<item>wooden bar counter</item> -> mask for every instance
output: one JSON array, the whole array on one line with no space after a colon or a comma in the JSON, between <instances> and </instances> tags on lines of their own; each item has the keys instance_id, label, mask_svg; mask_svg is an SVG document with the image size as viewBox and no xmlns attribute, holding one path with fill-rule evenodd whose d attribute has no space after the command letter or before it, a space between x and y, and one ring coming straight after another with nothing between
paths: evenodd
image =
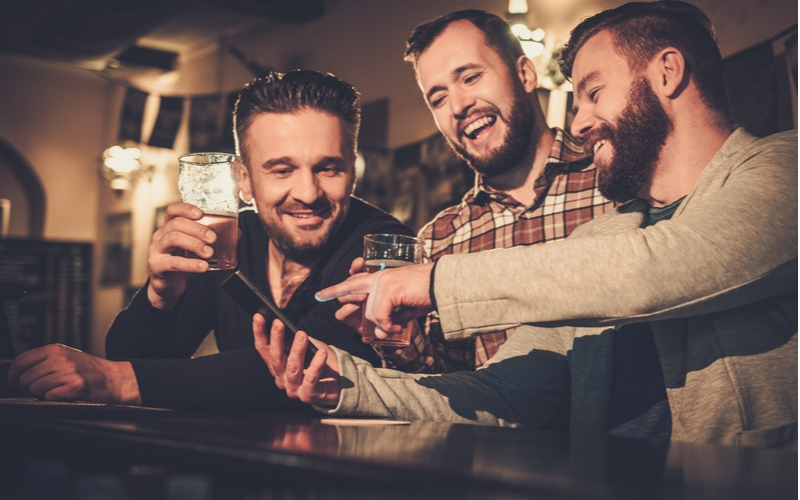
<instances>
[{"instance_id":1,"label":"wooden bar counter","mask_svg":"<svg viewBox=\"0 0 800 500\"><path fill-rule=\"evenodd\" d=\"M723 447L688 443L653 444L646 441L610 438L597 443L580 442L561 432L417 422L395 425L354 425L361 421L329 422L316 413L246 413L199 411L132 412L118 411L51 411L34 408L18 411L0 406L0 436L2 443L0 498L91 499L93 483L111 485L97 498L216 499L510 499L770 499L797 498L797 451Z\"/></svg>"}]
</instances>

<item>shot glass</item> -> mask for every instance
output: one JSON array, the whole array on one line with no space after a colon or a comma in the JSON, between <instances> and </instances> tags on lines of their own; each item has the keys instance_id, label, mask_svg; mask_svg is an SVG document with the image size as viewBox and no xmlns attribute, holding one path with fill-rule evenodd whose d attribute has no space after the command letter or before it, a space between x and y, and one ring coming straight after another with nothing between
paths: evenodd
<instances>
[{"instance_id":1,"label":"shot glass","mask_svg":"<svg viewBox=\"0 0 800 500\"><path fill-rule=\"evenodd\" d=\"M395 268L422 262L422 250L420 241L416 238L403 235L387 234L369 234L364 236L363 256L365 260L366 272L370 273L389 268ZM362 312L362 341L367 344L396 347L403 347L409 345L413 326L410 321L399 334L390 333L387 338L383 339L375 337L375 325L366 319Z\"/></svg>"},{"instance_id":2,"label":"shot glass","mask_svg":"<svg viewBox=\"0 0 800 500\"><path fill-rule=\"evenodd\" d=\"M212 246L213 254L209 259L205 259L209 264L209 271L234 269L237 265L238 219L241 160L235 154L213 152L183 154L179 159L180 168L179 187L182 202L196 206L204 212L204 217L197 222L208 226L218 237ZM201 258L192 252L186 251L186 258Z\"/></svg>"}]
</instances>

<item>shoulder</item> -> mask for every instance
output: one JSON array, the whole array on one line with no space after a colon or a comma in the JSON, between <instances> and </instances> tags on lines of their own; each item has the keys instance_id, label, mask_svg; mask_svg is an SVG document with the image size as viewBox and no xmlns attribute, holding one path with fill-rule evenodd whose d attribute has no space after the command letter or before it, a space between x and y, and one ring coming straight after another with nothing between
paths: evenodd
<instances>
[{"instance_id":1,"label":"shoulder","mask_svg":"<svg viewBox=\"0 0 800 500\"><path fill-rule=\"evenodd\" d=\"M454 228L454 222L463 218L464 214L469 214L472 206L464 200L460 203L446 208L439 212L436 216L423 226L419 233L420 238L428 239L437 234L441 233L443 229L448 232Z\"/></svg>"},{"instance_id":2,"label":"shoulder","mask_svg":"<svg viewBox=\"0 0 800 500\"><path fill-rule=\"evenodd\" d=\"M357 197L351 197L349 212L342 229L345 233L361 236L372 233L388 233L409 235L413 236L413 231L395 217Z\"/></svg>"},{"instance_id":3,"label":"shoulder","mask_svg":"<svg viewBox=\"0 0 800 500\"><path fill-rule=\"evenodd\" d=\"M710 182L725 182L729 179L739 175L750 175L747 173L758 169L763 178L777 176L781 178L787 178L796 177L797 169L797 132L793 130L775 134L762 138L758 138L750 134L744 128L737 128L728 138L706 167L698 181L698 185L704 185Z\"/></svg>"},{"instance_id":4,"label":"shoulder","mask_svg":"<svg viewBox=\"0 0 800 500\"><path fill-rule=\"evenodd\" d=\"M453 233L480 215L489 210L490 200L484 198L485 193L479 190L474 186L465 193L460 203L448 207L442 210L433 218L421 228L418 234L420 239L443 238Z\"/></svg>"},{"instance_id":5,"label":"shoulder","mask_svg":"<svg viewBox=\"0 0 800 500\"><path fill-rule=\"evenodd\" d=\"M788 159L797 158L797 131L793 130L777 133L761 138L755 137L741 127L732 133L721 148L720 152L723 157L734 160L746 160L755 156L765 154L772 156L782 156Z\"/></svg>"},{"instance_id":6,"label":"shoulder","mask_svg":"<svg viewBox=\"0 0 800 500\"><path fill-rule=\"evenodd\" d=\"M330 242L326 253L328 257L323 266L321 281L321 286L327 286L341 281L347 277L351 262L362 255L364 235L376 233L403 234L402 235L414 236L413 231L397 219L376 207L356 197L351 197L348 214L344 222Z\"/></svg>"}]
</instances>

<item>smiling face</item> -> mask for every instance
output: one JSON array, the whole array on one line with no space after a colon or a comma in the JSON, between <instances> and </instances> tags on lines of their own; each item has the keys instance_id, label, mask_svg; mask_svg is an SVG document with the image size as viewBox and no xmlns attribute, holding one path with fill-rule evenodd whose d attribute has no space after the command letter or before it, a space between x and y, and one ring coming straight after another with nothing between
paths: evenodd
<instances>
[{"instance_id":1,"label":"smiling face","mask_svg":"<svg viewBox=\"0 0 800 500\"><path fill-rule=\"evenodd\" d=\"M462 20L449 25L419 57L417 67L418 81L438 127L455 151L467 161L473 169L486 176L502 174L517 168L535 142L532 137L535 115L532 103L523 85L498 54L484 42L484 34L470 22Z\"/></svg>"},{"instance_id":2,"label":"smiling face","mask_svg":"<svg viewBox=\"0 0 800 500\"><path fill-rule=\"evenodd\" d=\"M576 55L572 73L575 86L575 104L577 111L572 126L572 134L586 141L585 147L594 153L594 162L599 168L598 186L602 194L610 200L624 202L641 195L649 186L659 161L660 155L673 127L672 123L654 92L650 82L644 74L633 75L626 60L615 51L612 36L605 30L590 38Z\"/></svg>"},{"instance_id":3,"label":"smiling face","mask_svg":"<svg viewBox=\"0 0 800 500\"><path fill-rule=\"evenodd\" d=\"M247 132L248 164L242 175L242 191L246 200L254 197L261 221L273 245L285 255L297 261L312 260L331 238L347 215L354 179L354 156L345 139L342 121L332 115L312 109L305 109L297 112L281 114L263 113L254 118Z\"/></svg>"}]
</instances>

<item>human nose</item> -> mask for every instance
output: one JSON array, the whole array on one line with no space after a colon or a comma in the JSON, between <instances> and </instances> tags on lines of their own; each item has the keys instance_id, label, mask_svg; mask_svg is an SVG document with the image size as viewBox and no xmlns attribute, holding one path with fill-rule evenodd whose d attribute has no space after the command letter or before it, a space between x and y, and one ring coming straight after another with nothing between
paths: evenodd
<instances>
[{"instance_id":1,"label":"human nose","mask_svg":"<svg viewBox=\"0 0 800 500\"><path fill-rule=\"evenodd\" d=\"M474 97L467 92L465 92L458 90L453 90L450 95L450 105L454 116L459 119L466 117L468 112L475 103Z\"/></svg>"},{"instance_id":2,"label":"human nose","mask_svg":"<svg viewBox=\"0 0 800 500\"><path fill-rule=\"evenodd\" d=\"M571 125L571 132L574 137L579 138L584 138L595 125L595 121L592 115L587 111L579 107L576 112L575 116Z\"/></svg>"},{"instance_id":3,"label":"human nose","mask_svg":"<svg viewBox=\"0 0 800 500\"><path fill-rule=\"evenodd\" d=\"M307 205L311 204L319 198L321 191L317 176L311 171L305 171L300 175L298 176L297 181L292 190L292 197L297 200Z\"/></svg>"}]
</instances>

